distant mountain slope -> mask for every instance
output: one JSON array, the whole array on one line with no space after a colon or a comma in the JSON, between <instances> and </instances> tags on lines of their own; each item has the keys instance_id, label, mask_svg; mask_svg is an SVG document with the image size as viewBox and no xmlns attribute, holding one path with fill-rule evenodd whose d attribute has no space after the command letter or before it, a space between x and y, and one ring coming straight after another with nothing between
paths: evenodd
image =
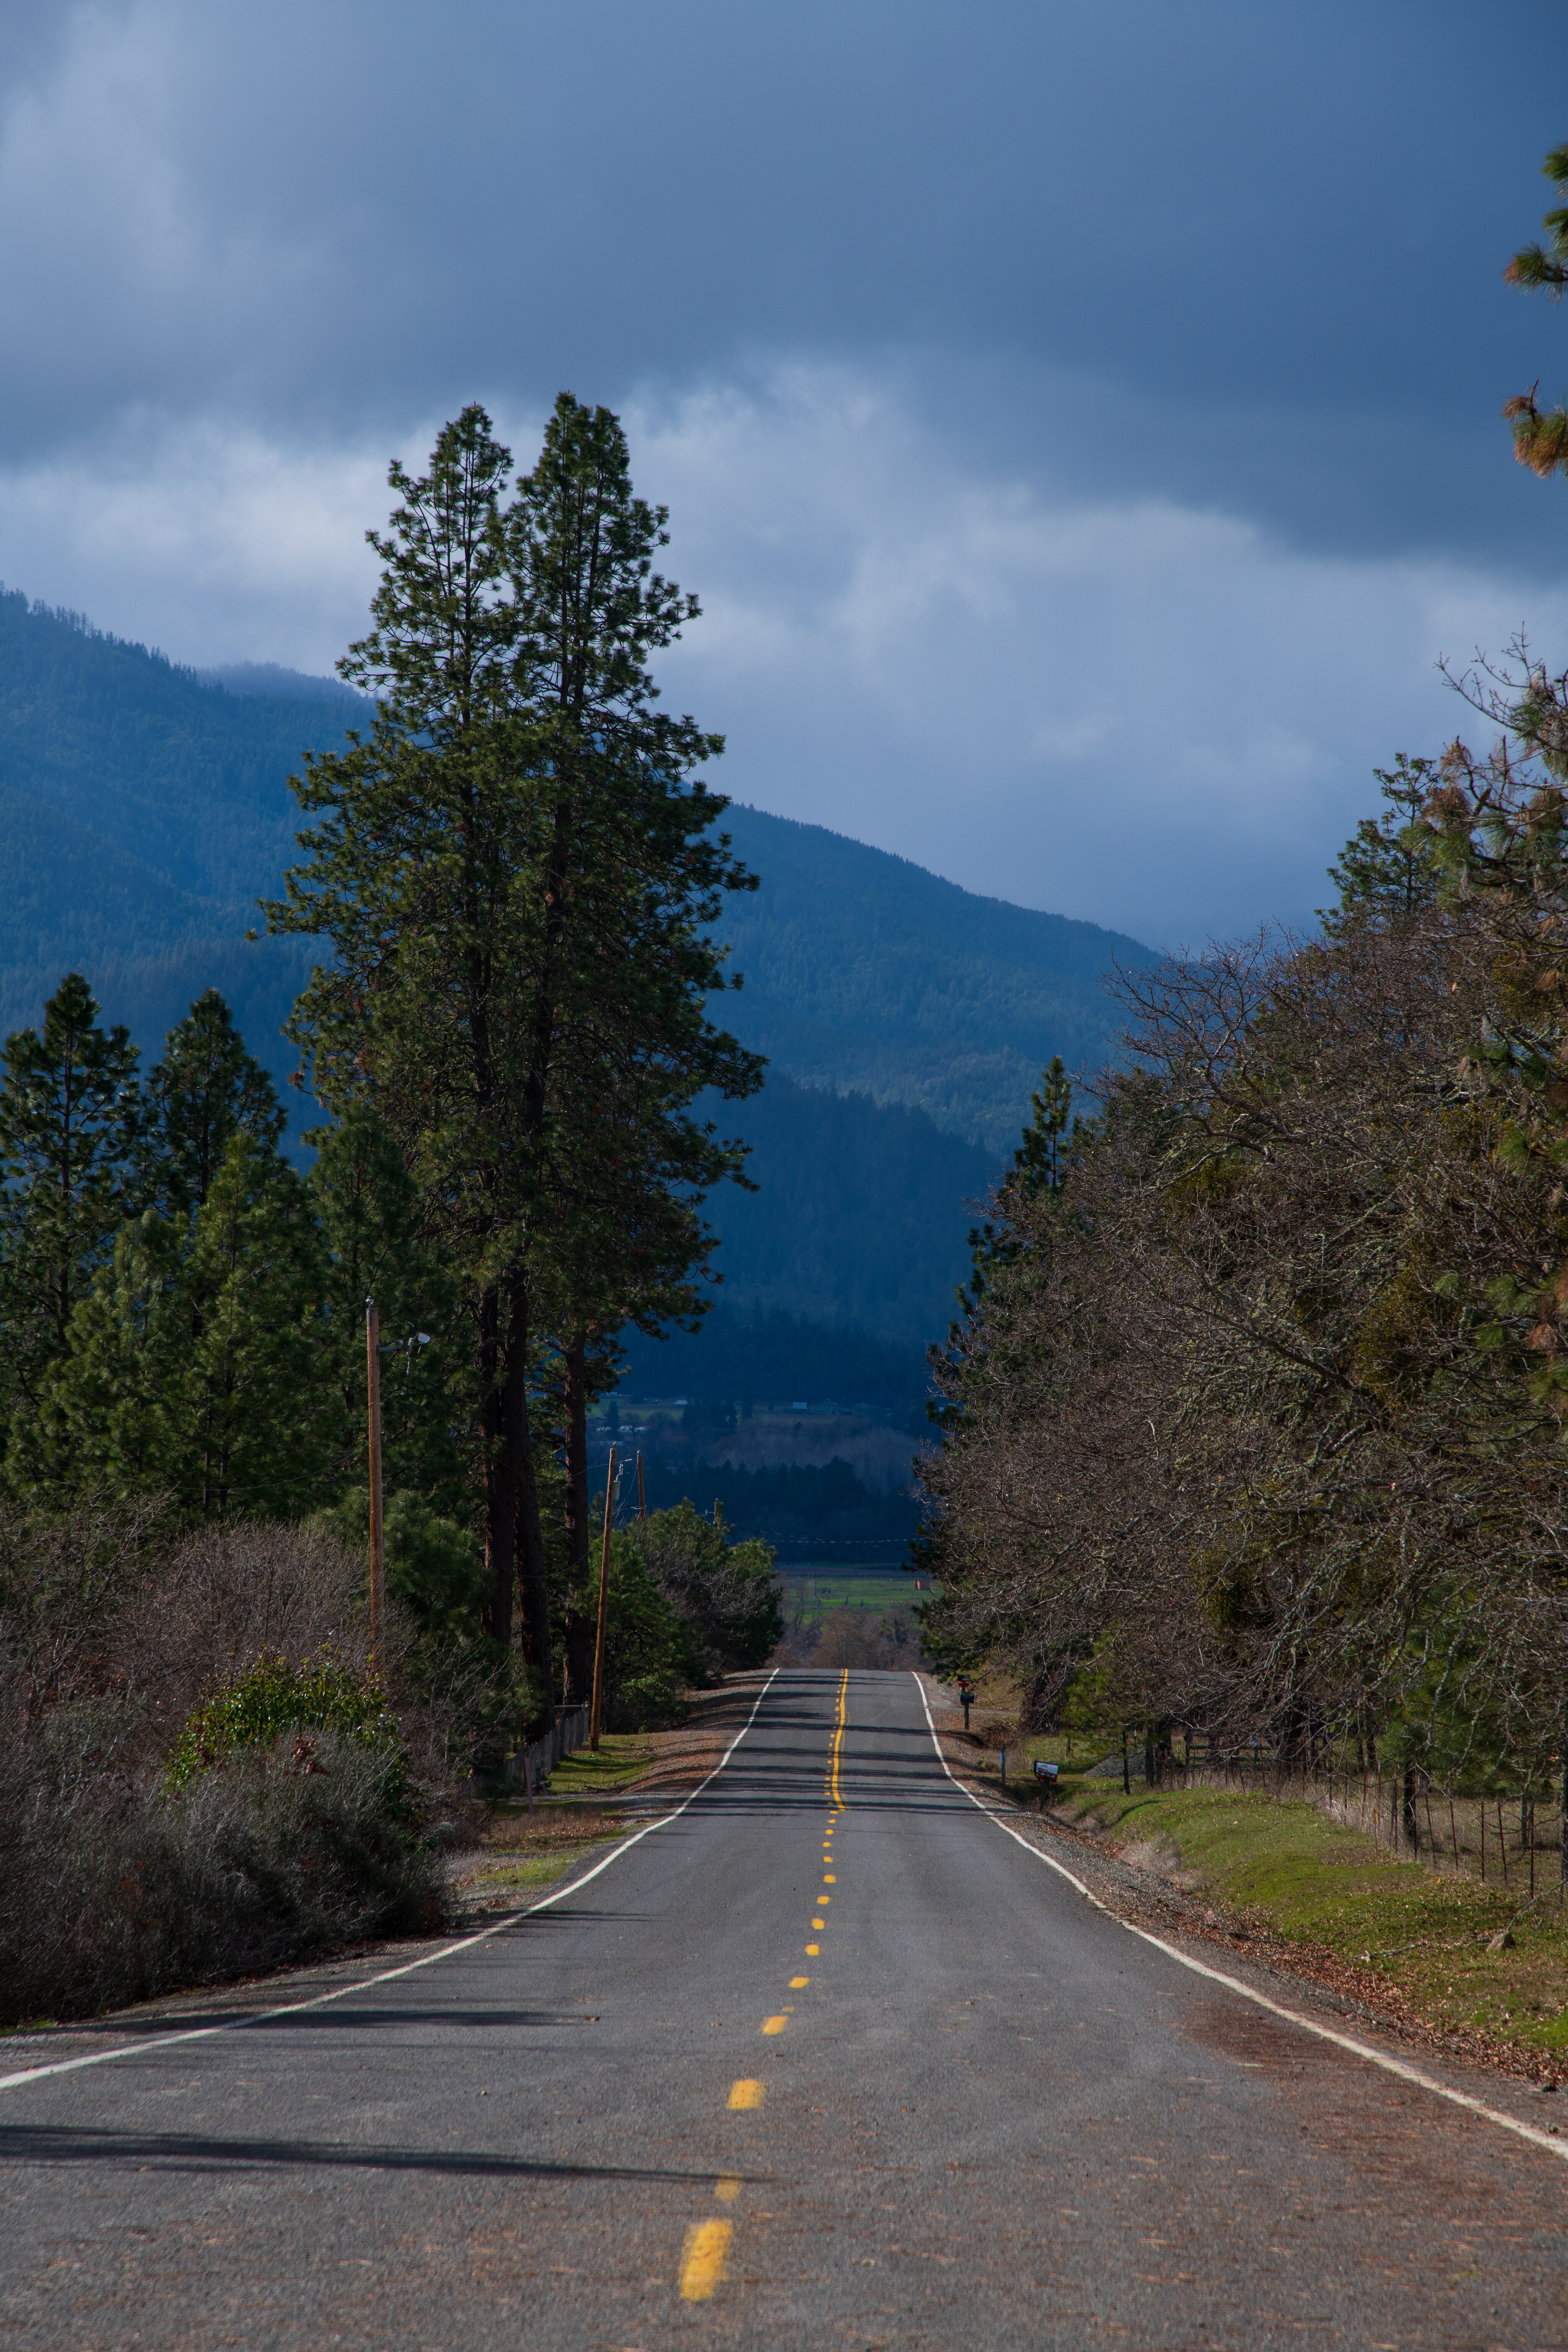
<instances>
[{"instance_id":1,"label":"distant mountain slope","mask_svg":"<svg viewBox=\"0 0 1568 2352\"><path fill-rule=\"evenodd\" d=\"M823 829L737 805L722 820L741 856L763 877L757 893L731 900L721 929L746 985L726 1013L739 1035L802 1080L923 1108L941 1127L980 1137L994 1150L1016 1141L1042 1066L1058 1052L1070 1067L1100 1062L1114 1045L1114 1019L1100 982L1113 962L1137 966L1157 961L1153 950L1091 924L975 896L907 861Z\"/></svg>"},{"instance_id":2,"label":"distant mountain slope","mask_svg":"<svg viewBox=\"0 0 1568 2352\"><path fill-rule=\"evenodd\" d=\"M747 984L714 1010L774 1062L773 1080L757 1100L722 1112L722 1126L752 1140L758 1196L724 1190L712 1204L731 1318L681 1377L730 1389L754 1354L754 1318L780 1309L812 1327L820 1360L829 1330L862 1329L881 1344L910 1349L943 1329L963 1262L968 1208L1024 1121L1029 1090L1047 1056L1096 1060L1106 1049L1108 1023L1097 977L1115 957L1142 961L1150 951L1093 927L974 897L910 864L816 827L737 807L725 821L763 887L730 901L722 929ZM255 664L204 677L0 590L0 1035L33 1021L65 971L78 967L149 1053L205 985L224 991L252 1048L279 1080L296 1061L279 1031L311 962L308 942L243 939L293 855L298 813L286 782L307 747L333 750L364 706L334 684Z\"/></svg>"},{"instance_id":3,"label":"distant mountain slope","mask_svg":"<svg viewBox=\"0 0 1568 2352\"><path fill-rule=\"evenodd\" d=\"M243 942L259 893L273 888L292 849L297 812L286 781L306 747L335 748L353 712L339 700L238 697L154 655L95 631L79 616L30 606L25 595L0 591L0 1035L32 1021L66 969L81 968L146 1046L155 1043L205 984L222 985L250 1030L258 1055L280 1076L294 1059L278 1032L309 965L295 941Z\"/></svg>"},{"instance_id":4,"label":"distant mountain slope","mask_svg":"<svg viewBox=\"0 0 1568 2352\"><path fill-rule=\"evenodd\" d=\"M820 1324L854 1326L884 1341L911 1343L935 1337L950 1320L953 1286L968 1271L969 1204L984 1194L999 1168L984 1147L942 1131L920 1109L801 1086L777 1069L760 1096L742 1107L721 1106L718 1114L725 1132L741 1131L753 1147L749 1170L761 1187L754 1194L725 1187L710 1205L723 1241L718 1258L726 1305L749 1313L778 1307Z\"/></svg>"}]
</instances>

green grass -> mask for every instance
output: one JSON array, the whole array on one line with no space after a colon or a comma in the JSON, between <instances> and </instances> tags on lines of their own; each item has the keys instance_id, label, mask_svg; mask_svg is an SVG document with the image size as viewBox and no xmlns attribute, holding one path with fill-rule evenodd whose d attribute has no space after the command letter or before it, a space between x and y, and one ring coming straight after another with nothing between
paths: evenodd
<instances>
[{"instance_id":1,"label":"green grass","mask_svg":"<svg viewBox=\"0 0 1568 2352\"><path fill-rule=\"evenodd\" d=\"M566 1797L590 1797L615 1793L631 1785L652 1763L656 1751L637 1735L602 1734L599 1749L595 1752L585 1747L563 1759L552 1769L549 1777L548 1801Z\"/></svg>"},{"instance_id":2,"label":"green grass","mask_svg":"<svg viewBox=\"0 0 1568 2352\"><path fill-rule=\"evenodd\" d=\"M611 1836L530 1856L514 1856L480 1864L468 1883L477 1895L509 1899L549 1885L565 1874L580 1859L602 1845L611 1844L623 1832L617 1830Z\"/></svg>"},{"instance_id":3,"label":"green grass","mask_svg":"<svg viewBox=\"0 0 1568 2352\"><path fill-rule=\"evenodd\" d=\"M883 1572L858 1571L853 1567L817 1573L784 1572L781 1577L786 1622L793 1621L796 1607L804 1601L806 1622L815 1622L829 1613L845 1609L880 1613L936 1597L930 1588L916 1592L912 1578Z\"/></svg>"}]
</instances>

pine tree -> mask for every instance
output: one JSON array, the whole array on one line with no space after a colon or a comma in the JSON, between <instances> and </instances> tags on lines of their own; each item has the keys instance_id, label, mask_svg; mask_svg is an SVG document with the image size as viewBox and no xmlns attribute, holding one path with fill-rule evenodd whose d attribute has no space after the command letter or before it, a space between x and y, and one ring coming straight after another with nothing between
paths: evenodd
<instances>
[{"instance_id":1,"label":"pine tree","mask_svg":"<svg viewBox=\"0 0 1568 2352\"><path fill-rule=\"evenodd\" d=\"M999 1269L1016 1261L1020 1245L1006 1215L1010 1202L1059 1193L1065 1180L1066 1140L1068 1137L1072 1087L1060 1055L1056 1055L1044 1072L1040 1088L1030 1095L1031 1115L996 1197L1000 1218L971 1230L969 1236L972 1264L970 1281L957 1295L965 1317L972 1316L993 1283Z\"/></svg>"},{"instance_id":2,"label":"pine tree","mask_svg":"<svg viewBox=\"0 0 1568 2352\"><path fill-rule=\"evenodd\" d=\"M1031 1117L995 1195L998 1216L970 1231L971 1270L968 1282L956 1289L961 1318L951 1326L946 1345L935 1344L927 1356L943 1392L927 1402L927 1417L941 1429L953 1428L963 1418L963 1384L973 1357L973 1333L979 1328L983 1305L1006 1270L1017 1263L1024 1248L1008 1213L1023 1202L1058 1196L1065 1186L1069 1149L1082 1135L1082 1123L1071 1120L1072 1085L1061 1056L1055 1055L1042 1075L1041 1087L1030 1096ZM921 1564L934 1570L935 1554L927 1548L917 1548Z\"/></svg>"},{"instance_id":3,"label":"pine tree","mask_svg":"<svg viewBox=\"0 0 1568 2352\"><path fill-rule=\"evenodd\" d=\"M145 1189L148 1202L170 1214L195 1212L205 1202L235 1132L246 1131L265 1152L279 1146L287 1124L269 1076L247 1051L222 994L209 988L192 1004L189 1014L166 1035L164 1055L147 1075L143 1140L146 1161Z\"/></svg>"},{"instance_id":4,"label":"pine tree","mask_svg":"<svg viewBox=\"0 0 1568 2352\"><path fill-rule=\"evenodd\" d=\"M382 1385L384 1472L387 1495L405 1491L439 1514L462 1513L462 1459L454 1427L472 1412L456 1291L450 1273L420 1237L418 1194L395 1142L369 1105L352 1101L341 1121L310 1136L318 1152L306 1181L326 1252L330 1377L341 1403L347 1454L340 1473L344 1487L363 1486L367 1454L364 1309L374 1295L387 1352ZM389 1352L396 1340L415 1341L401 1356Z\"/></svg>"},{"instance_id":5,"label":"pine tree","mask_svg":"<svg viewBox=\"0 0 1568 2352\"><path fill-rule=\"evenodd\" d=\"M203 1516L294 1517L329 1498L327 1487L342 1452L342 1412L327 1378L330 1339L324 1310L327 1272L321 1237L303 1181L274 1152L266 1151L241 1129L233 1136L205 1203L194 1220L188 1287L192 1312L189 1361L180 1388L187 1407L178 1455L181 1500Z\"/></svg>"},{"instance_id":6,"label":"pine tree","mask_svg":"<svg viewBox=\"0 0 1568 2352\"><path fill-rule=\"evenodd\" d=\"M1534 389L1508 401L1502 414L1512 422L1515 458L1544 479L1559 469L1568 474L1568 408L1562 404L1544 412L1538 409ZM1568 285L1568 204L1548 212L1543 218L1549 244L1533 243L1518 250L1504 270L1505 282L1527 290L1546 290L1552 299L1560 299ZM1568 143L1550 151L1542 171L1559 191L1568 194Z\"/></svg>"},{"instance_id":7,"label":"pine tree","mask_svg":"<svg viewBox=\"0 0 1568 2352\"><path fill-rule=\"evenodd\" d=\"M332 1386L325 1252L303 1182L279 1156L237 1130L198 1212L165 1218L152 1209L120 1230L110 1257L73 1314L68 1346L44 1385L37 1412L13 1440L16 1480L39 1495L98 1484L121 1494L161 1494L188 1517L289 1517L336 1498L345 1445L342 1405Z\"/></svg>"},{"instance_id":8,"label":"pine tree","mask_svg":"<svg viewBox=\"0 0 1568 2352\"><path fill-rule=\"evenodd\" d=\"M687 1114L704 1086L733 1097L759 1083L760 1065L703 1018L707 993L726 982L706 934L726 890L752 881L707 831L724 803L684 779L720 742L655 710L645 656L669 641L696 607L650 570L665 518L633 496L617 421L562 397L537 467L501 515L509 460L477 406L442 431L426 477L391 476L404 500L376 547L385 563L370 635L340 667L381 698L370 739L311 765L295 789L315 822L271 926L331 937L336 956L301 997L292 1032L309 1057L317 1093L336 1109L369 1098L396 1139L419 1191L422 1231L460 1269L472 1333L489 1587L486 1631L509 1639L514 1581L521 1581L530 1654L548 1686L552 1642L527 1391L541 1329L572 1330L593 1318L566 1305L574 1283L659 1192L698 1189L739 1167L741 1153Z\"/></svg>"},{"instance_id":9,"label":"pine tree","mask_svg":"<svg viewBox=\"0 0 1568 2352\"><path fill-rule=\"evenodd\" d=\"M141 1109L137 1076L138 1053L123 1025L106 1031L97 1026L98 1006L80 974L68 974L47 1006L41 1029L18 1031L5 1042L0 1095L0 1323L9 1401L25 1412L36 1406L50 1368L65 1353L74 1310L112 1249L114 1234L134 1206Z\"/></svg>"},{"instance_id":10,"label":"pine tree","mask_svg":"<svg viewBox=\"0 0 1568 2352\"><path fill-rule=\"evenodd\" d=\"M1394 922L1412 920L1435 902L1439 883L1433 830L1422 822L1424 812L1443 780L1437 763L1400 753L1392 771L1373 770L1388 808L1381 818L1363 818L1328 872L1340 895L1337 909L1319 911L1331 937L1352 921L1371 918Z\"/></svg>"}]
</instances>

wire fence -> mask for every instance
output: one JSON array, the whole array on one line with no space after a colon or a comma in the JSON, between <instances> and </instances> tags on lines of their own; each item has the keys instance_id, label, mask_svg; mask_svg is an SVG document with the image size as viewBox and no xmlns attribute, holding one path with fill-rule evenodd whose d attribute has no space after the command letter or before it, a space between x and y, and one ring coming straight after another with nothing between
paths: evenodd
<instances>
[{"instance_id":1,"label":"wire fence","mask_svg":"<svg viewBox=\"0 0 1568 2352\"><path fill-rule=\"evenodd\" d=\"M1456 1876L1468 1877L1529 1898L1552 1890L1568 1900L1568 1827L1560 1796L1525 1790L1466 1793L1436 1786L1425 1774L1388 1775L1324 1759L1319 1770L1309 1773L1283 1771L1277 1754L1259 1744L1226 1748L1190 1741L1168 1766L1178 1785L1237 1787L1310 1802L1347 1826L1386 1845L1399 1856Z\"/></svg>"}]
</instances>

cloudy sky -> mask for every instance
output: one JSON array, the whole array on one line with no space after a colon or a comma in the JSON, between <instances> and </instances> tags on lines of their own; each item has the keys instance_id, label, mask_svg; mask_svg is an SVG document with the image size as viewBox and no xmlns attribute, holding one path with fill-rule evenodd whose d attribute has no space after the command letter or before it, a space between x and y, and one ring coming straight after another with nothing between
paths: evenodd
<instances>
[{"instance_id":1,"label":"cloudy sky","mask_svg":"<svg viewBox=\"0 0 1568 2352\"><path fill-rule=\"evenodd\" d=\"M671 569L706 612L666 671L668 698L731 737L720 780L735 796L896 849L973 888L1103 921L1164 945L1306 914L1324 897L1323 864L1375 795L1371 766L1441 745L1463 716L1434 670L1527 629L1547 655L1568 663L1568 492L1514 466L1500 404L1537 378L1553 399L1568 383L1568 314L1505 289L1500 269L1552 200L1540 159L1568 133L1568 22L1559 0L553 0L9 1L0 20L0 578L195 665L253 657L326 671L362 623L388 456L419 457L441 419L479 396L523 458L558 388L616 405L629 421L639 487L671 506Z\"/></svg>"}]
</instances>

